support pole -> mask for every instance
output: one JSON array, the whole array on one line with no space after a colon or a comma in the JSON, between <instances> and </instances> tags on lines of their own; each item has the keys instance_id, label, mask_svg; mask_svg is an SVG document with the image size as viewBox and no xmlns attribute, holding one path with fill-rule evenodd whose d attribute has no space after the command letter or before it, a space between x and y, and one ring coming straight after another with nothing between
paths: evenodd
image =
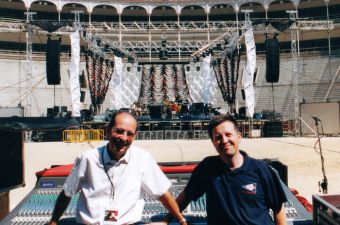
<instances>
[{"instance_id":1,"label":"support pole","mask_svg":"<svg viewBox=\"0 0 340 225\"><path fill-rule=\"evenodd\" d=\"M26 16L26 30L27 28L26 35L26 55L27 73L26 71L27 79L26 85L27 91L28 89L30 93L29 95L26 99L26 115L24 116L31 116L32 114L32 93L31 95L32 89L32 83L31 85L32 77L32 41L33 29L31 23L30 25L30 21L33 21L33 16L36 15L36 12L29 12L27 9Z\"/></svg>"},{"instance_id":2,"label":"support pole","mask_svg":"<svg viewBox=\"0 0 340 225\"><path fill-rule=\"evenodd\" d=\"M297 18L297 11L295 10L290 10L286 12L290 15L290 19L294 21L293 26L291 30L291 43L292 63L292 67L293 85L294 105L294 135L299 137L300 133L300 129L299 123L300 125L299 116L299 98L298 83L299 79L298 62L299 58L298 41L298 34L299 30L298 25L296 20Z\"/></svg>"}]
</instances>

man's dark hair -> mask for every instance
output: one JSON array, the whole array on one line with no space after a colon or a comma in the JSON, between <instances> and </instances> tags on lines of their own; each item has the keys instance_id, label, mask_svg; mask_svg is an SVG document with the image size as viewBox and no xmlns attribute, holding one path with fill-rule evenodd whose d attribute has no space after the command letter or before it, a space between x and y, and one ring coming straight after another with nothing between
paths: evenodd
<instances>
[{"instance_id":1,"label":"man's dark hair","mask_svg":"<svg viewBox=\"0 0 340 225\"><path fill-rule=\"evenodd\" d=\"M123 109L121 109L119 110L114 113L108 126L108 130L110 130L114 127L115 123L115 120L117 116L126 113L124 114L128 114L132 116L136 121L137 122L138 122L137 118L134 112L134 111Z\"/></svg>"},{"instance_id":2,"label":"man's dark hair","mask_svg":"<svg viewBox=\"0 0 340 225\"><path fill-rule=\"evenodd\" d=\"M234 126L236 131L239 131L239 126L237 121L232 115L228 114L220 114L222 115L217 115L213 116L209 123L208 128L208 133L211 139L212 139L212 132L214 128L224 122L228 121L232 123L233 123Z\"/></svg>"}]
</instances>

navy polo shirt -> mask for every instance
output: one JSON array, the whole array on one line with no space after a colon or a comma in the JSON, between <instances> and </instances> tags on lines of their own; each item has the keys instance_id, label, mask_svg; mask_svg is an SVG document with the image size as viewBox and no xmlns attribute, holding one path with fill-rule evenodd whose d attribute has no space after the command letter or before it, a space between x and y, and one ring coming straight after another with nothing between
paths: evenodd
<instances>
[{"instance_id":1,"label":"navy polo shirt","mask_svg":"<svg viewBox=\"0 0 340 225\"><path fill-rule=\"evenodd\" d=\"M265 162L251 158L245 152L240 151L244 158L243 166L234 170L230 170L229 166L223 162L218 156L211 156L204 159L196 168L192 174L185 191L186 197L190 200L196 201L201 195L206 194L207 219L209 225L269 225L274 224L272 217L270 216L269 209L272 209L274 213L279 211L285 201L287 201L285 194L278 177L270 167Z\"/></svg>"}]
</instances>

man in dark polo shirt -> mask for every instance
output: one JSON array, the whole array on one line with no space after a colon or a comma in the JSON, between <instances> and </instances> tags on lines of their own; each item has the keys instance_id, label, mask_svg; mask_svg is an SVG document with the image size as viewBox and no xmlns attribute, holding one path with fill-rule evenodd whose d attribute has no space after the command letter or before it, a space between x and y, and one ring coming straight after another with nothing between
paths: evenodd
<instances>
[{"instance_id":1,"label":"man in dark polo shirt","mask_svg":"<svg viewBox=\"0 0 340 225\"><path fill-rule=\"evenodd\" d=\"M218 153L218 156L210 156L204 159L195 169L184 191L178 196L177 201L182 211L190 202L196 200L206 193L207 220L209 225L270 225L274 224L281 225L286 224L286 218L283 203L287 201L285 194L278 177L274 172L265 162L251 158L244 152L239 150L239 144L241 140L241 135L238 130L238 124L234 117L227 115L217 115L211 120L208 129L209 134L213 144Z\"/></svg>"}]
</instances>

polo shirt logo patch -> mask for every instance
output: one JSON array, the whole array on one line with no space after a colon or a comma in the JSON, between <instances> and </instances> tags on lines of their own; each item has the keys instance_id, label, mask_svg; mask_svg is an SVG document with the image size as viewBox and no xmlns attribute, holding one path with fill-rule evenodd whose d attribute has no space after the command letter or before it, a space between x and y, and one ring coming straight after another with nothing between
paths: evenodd
<instances>
[{"instance_id":1,"label":"polo shirt logo patch","mask_svg":"<svg viewBox=\"0 0 340 225\"><path fill-rule=\"evenodd\" d=\"M252 184L243 185L242 187L242 191L241 191L242 193L251 194L256 194L256 183L252 183Z\"/></svg>"}]
</instances>

